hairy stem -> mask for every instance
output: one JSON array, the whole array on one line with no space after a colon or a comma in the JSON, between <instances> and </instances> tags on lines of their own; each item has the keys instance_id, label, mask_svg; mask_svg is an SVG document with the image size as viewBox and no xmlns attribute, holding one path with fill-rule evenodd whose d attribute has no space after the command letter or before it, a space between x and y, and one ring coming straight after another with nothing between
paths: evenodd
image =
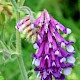
<instances>
[{"instance_id":1,"label":"hairy stem","mask_svg":"<svg viewBox=\"0 0 80 80\"><path fill-rule=\"evenodd\" d=\"M21 53L21 41L20 34L18 30L16 30L16 52L18 55L17 61L19 66L19 67L23 80L28 80L28 78L27 73L25 68L23 59ZM16 24L20 19L20 13L16 10ZM16 4L17 5L15 1L14 3L14 0L11 0L14 7L16 9L16 6L17 8Z\"/></svg>"}]
</instances>

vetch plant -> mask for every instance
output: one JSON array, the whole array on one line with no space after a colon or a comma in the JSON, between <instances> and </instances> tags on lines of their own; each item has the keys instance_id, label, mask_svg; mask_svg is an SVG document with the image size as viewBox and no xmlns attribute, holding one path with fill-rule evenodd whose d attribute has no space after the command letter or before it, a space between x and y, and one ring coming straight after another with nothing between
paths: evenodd
<instances>
[{"instance_id":1,"label":"vetch plant","mask_svg":"<svg viewBox=\"0 0 80 80\"><path fill-rule=\"evenodd\" d=\"M71 69L74 65L75 61L75 57L74 59L73 55L75 53L73 45L72 47L73 41L67 41L61 36L60 31L61 31L65 34L69 34L71 33L71 29L67 28L65 28L62 24L57 21L51 16L49 14L47 11L48 10L44 10L39 18L32 23L31 24L30 16L28 16L17 23L16 28L17 29L22 33L27 35L25 36L29 36L25 38L29 38L27 39L31 38L34 43L33 45L34 49L37 49L36 54L32 54L33 59L34 57L32 64L36 66L34 70L38 72L38 77L42 78L40 79L43 80L52 80L52 76L54 76L55 80L64 80L66 79L65 75L70 75L71 73ZM33 39L32 37L33 34ZM36 38L37 36L37 40Z\"/></svg>"},{"instance_id":2,"label":"vetch plant","mask_svg":"<svg viewBox=\"0 0 80 80\"><path fill-rule=\"evenodd\" d=\"M74 42L70 40L68 42L62 35L62 33L66 35L70 34L72 32L71 29L67 28L66 28L60 23L51 16L46 9L43 10L39 18L37 19L35 19L33 13L29 7L23 5L25 1L26 0L9 0L12 2L8 3L0 3L1 11L2 14L3 9L5 10L10 17L10 18L15 15L16 19L16 24L15 28L16 32L16 40L11 40L13 39L13 35L11 39L11 35L10 37L10 40L4 40L4 32L6 32L3 27L0 40L0 48L1 59L3 56L4 61L2 62L7 63L10 59L11 61L13 60L17 60L17 64L18 64L21 75L22 76L21 80L32 80L31 77L35 78L32 76L36 73L33 72L33 70L27 71L26 70L23 59L22 54L24 51L24 49L22 53L21 36L23 34L27 41L32 43L34 48L37 51L31 55L33 59L32 64L33 65L35 66L34 71L38 72L38 76L37 74L36 79L39 80L37 79L44 80L66 80L66 76L70 75L72 70L72 68L75 64L75 60L76 61L73 55L75 52L74 47L72 45ZM25 11L27 15L23 18L21 16L21 12L24 11ZM8 6L12 8L9 10ZM11 78L6 78L11 80L13 79ZM17 71L14 73L19 72L19 71L18 71ZM14 14L12 13L14 10ZM0 23L4 24L2 22ZM12 9L13 11L10 10ZM6 20L5 22L7 23ZM13 74L12 77L14 76ZM55 10L57 10L56 8ZM2 19L0 20L2 21ZM10 26L12 26L11 24ZM9 60L7 60L8 58ZM1 16L2 18L2 15ZM8 42L10 43L7 43Z\"/></svg>"},{"instance_id":3,"label":"vetch plant","mask_svg":"<svg viewBox=\"0 0 80 80\"><path fill-rule=\"evenodd\" d=\"M60 23L56 20L49 14L47 10L44 9L42 12L41 16L37 19L35 21L32 11L30 10L31 9L25 6L22 6L22 5L24 2L24 0L22 4L20 3L17 7L16 1L12 0L10 1L12 2L11 6L13 6L14 10L16 13L16 28L15 26L16 30L16 51L13 51L13 54L17 54L17 60L20 70L22 77L23 80L28 80L28 75L25 68L23 59L21 53L21 38L20 34L24 34L26 38L30 43L30 40L33 44L34 49L36 49L36 54L32 54L33 60L32 64L35 65L35 69L34 70L38 72L38 76L36 77L38 77L42 80L52 80L52 76L53 78L54 76L55 80L66 80L66 75L70 75L71 73L71 69L74 65L75 61L75 57L74 59L73 55L75 53L73 45L72 47L73 41L66 41L60 33L60 31L64 33L65 34L69 34L71 33L71 29L67 28L66 28ZM8 53L11 56L12 51L8 50L8 48L4 45L2 41L0 41L0 42L4 49L3 48L3 52L2 50L1 53L4 52ZM23 9L24 10L26 11L28 15L24 18L20 20L20 13Z\"/></svg>"}]
</instances>

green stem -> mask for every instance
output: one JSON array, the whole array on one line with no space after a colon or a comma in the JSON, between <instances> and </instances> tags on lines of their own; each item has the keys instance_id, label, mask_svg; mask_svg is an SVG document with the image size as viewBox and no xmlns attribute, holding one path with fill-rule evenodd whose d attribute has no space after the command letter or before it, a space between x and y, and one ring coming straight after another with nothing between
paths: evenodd
<instances>
[{"instance_id":1,"label":"green stem","mask_svg":"<svg viewBox=\"0 0 80 80\"><path fill-rule=\"evenodd\" d=\"M18 7L15 0L11 0L13 7L15 11L19 8Z\"/></svg>"},{"instance_id":2,"label":"green stem","mask_svg":"<svg viewBox=\"0 0 80 80\"><path fill-rule=\"evenodd\" d=\"M21 54L21 40L19 31L16 30L16 51L19 55L17 59L21 73L23 77L23 80L28 80L28 79L25 67L24 68L24 64ZM17 16L16 21L18 22L20 18L20 14L21 13L17 12Z\"/></svg>"},{"instance_id":3,"label":"green stem","mask_svg":"<svg viewBox=\"0 0 80 80\"><path fill-rule=\"evenodd\" d=\"M21 41L20 34L18 30L16 30L16 52L18 53L18 57L17 60L20 70L23 80L28 80L28 78L27 73L25 68L23 59L21 55ZM20 19L20 13L16 10L16 16L17 14L16 19L16 24ZM15 1L16 0L11 0L12 3L15 9L16 9L16 4L17 5Z\"/></svg>"}]
</instances>

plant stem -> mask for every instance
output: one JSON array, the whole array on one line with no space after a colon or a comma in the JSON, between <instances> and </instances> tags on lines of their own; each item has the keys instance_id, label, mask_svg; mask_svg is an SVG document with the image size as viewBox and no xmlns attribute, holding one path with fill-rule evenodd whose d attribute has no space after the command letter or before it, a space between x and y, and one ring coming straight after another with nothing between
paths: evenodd
<instances>
[{"instance_id":1,"label":"plant stem","mask_svg":"<svg viewBox=\"0 0 80 80\"><path fill-rule=\"evenodd\" d=\"M23 80L28 80L28 78L24 64L23 59L21 55L21 41L20 34L18 30L16 30L16 51L19 55L17 59L17 61L19 65L20 71L23 78ZM20 17L20 13L19 12L15 13L17 14L16 21L17 23L19 21Z\"/></svg>"},{"instance_id":2,"label":"plant stem","mask_svg":"<svg viewBox=\"0 0 80 80\"><path fill-rule=\"evenodd\" d=\"M27 73L25 68L23 59L21 53L21 41L20 34L18 30L16 30L16 52L18 55L17 61L19 66L20 70L23 80L28 80L28 78ZM16 11L16 7L18 10L16 2L14 1L16 0L11 0L12 3L15 11L16 13L16 24L20 19L20 11L19 13L17 9Z\"/></svg>"}]
</instances>

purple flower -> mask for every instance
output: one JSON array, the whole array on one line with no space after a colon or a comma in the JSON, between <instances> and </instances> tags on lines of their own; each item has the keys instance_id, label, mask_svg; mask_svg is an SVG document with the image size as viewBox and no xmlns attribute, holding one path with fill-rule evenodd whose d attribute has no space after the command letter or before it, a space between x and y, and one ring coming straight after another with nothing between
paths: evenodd
<instances>
[{"instance_id":1,"label":"purple flower","mask_svg":"<svg viewBox=\"0 0 80 80\"><path fill-rule=\"evenodd\" d=\"M22 32L24 28L30 25L31 24L30 17L31 16L28 16L18 22L16 26L16 29L19 29L20 32ZM21 26L22 26L22 27L21 28Z\"/></svg>"},{"instance_id":2,"label":"purple flower","mask_svg":"<svg viewBox=\"0 0 80 80\"><path fill-rule=\"evenodd\" d=\"M72 55L75 53L74 48L72 45L73 41L67 41L63 38L59 32L60 29L63 33L68 34L72 33L70 32L72 31L68 28L66 28L60 23L50 16L48 12L45 10L44 10L39 18L35 21L34 26L35 27L36 27L40 26L40 30L38 36L37 35L38 39L37 42L34 43L34 48L38 50L37 51L36 54L32 54L32 56L34 59L33 58L33 62L32 64L36 66L34 70L38 72L40 74L38 75L41 79L42 80L52 80L52 76L54 76L55 80L63 80L67 79L65 77L65 75L70 75L71 71L71 69L73 66L75 62L75 58Z\"/></svg>"},{"instance_id":3,"label":"purple flower","mask_svg":"<svg viewBox=\"0 0 80 80\"><path fill-rule=\"evenodd\" d=\"M35 33L39 33L37 31L39 30L35 29L34 25L31 21L31 20L30 16L28 16L24 18L17 23L16 28L16 29L23 34L23 37L27 37L26 38L30 43L30 40L33 44L36 40L36 38L37 34Z\"/></svg>"}]
</instances>

